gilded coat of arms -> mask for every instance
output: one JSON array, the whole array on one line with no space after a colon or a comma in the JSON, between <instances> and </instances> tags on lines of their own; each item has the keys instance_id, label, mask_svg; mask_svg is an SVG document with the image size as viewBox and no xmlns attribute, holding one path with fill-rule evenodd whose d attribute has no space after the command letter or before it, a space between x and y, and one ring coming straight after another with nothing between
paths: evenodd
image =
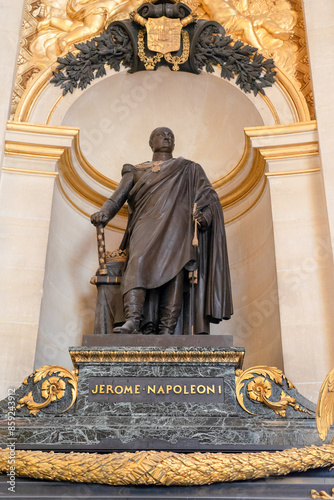
<instances>
[{"instance_id":1,"label":"gilded coat of arms","mask_svg":"<svg viewBox=\"0 0 334 500\"><path fill-rule=\"evenodd\" d=\"M171 52L175 52L179 50L181 41L181 35L182 25L180 19L173 19L163 16L157 19L153 18L149 18L145 26L147 31L147 45L148 49L154 52L158 52L164 54Z\"/></svg>"}]
</instances>

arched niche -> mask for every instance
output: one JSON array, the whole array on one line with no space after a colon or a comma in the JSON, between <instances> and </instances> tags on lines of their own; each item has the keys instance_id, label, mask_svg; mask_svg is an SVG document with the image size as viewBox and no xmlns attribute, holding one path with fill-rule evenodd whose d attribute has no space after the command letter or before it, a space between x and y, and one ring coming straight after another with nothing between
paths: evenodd
<instances>
[{"instance_id":1,"label":"arched niche","mask_svg":"<svg viewBox=\"0 0 334 500\"><path fill-rule=\"evenodd\" d=\"M25 117L28 121L60 126L74 126L80 129L80 161L76 150L72 155L71 167L90 188L106 197L109 191L104 183L98 177L111 179L112 183L119 181L121 165L126 162L139 162L149 158L148 136L153 128L162 124L172 128L176 136L176 154L188 157L202 164L212 182L219 182L222 195L231 188L236 192L256 165L251 149L245 156L244 127L270 126L298 122L300 110L282 84L269 88L266 97L246 95L232 82L221 80L218 75L174 73L164 67L155 72L131 74L110 72L104 79L94 81L92 86L82 92L77 90L71 95L61 98L58 90L50 85L42 86L34 101L29 93L18 111L17 119ZM96 203L84 192L66 183L61 175L54 196L39 334L36 352L36 366L55 363L70 367L67 345L80 344L82 335L92 332L95 289L88 283L97 266L94 229L89 224L87 215L97 209ZM217 335L226 333L234 336L235 345L246 347L246 366L262 363L283 367L278 304L271 301L270 311L262 309L277 288L274 244L269 191L263 176L253 188L226 208L227 233L235 309L235 314L232 320L213 327L212 333ZM107 229L107 241L109 249L117 248L122 235L120 225ZM97 176L81 169L82 157L94 170ZM65 161L63 169L69 168Z\"/></svg>"}]
</instances>

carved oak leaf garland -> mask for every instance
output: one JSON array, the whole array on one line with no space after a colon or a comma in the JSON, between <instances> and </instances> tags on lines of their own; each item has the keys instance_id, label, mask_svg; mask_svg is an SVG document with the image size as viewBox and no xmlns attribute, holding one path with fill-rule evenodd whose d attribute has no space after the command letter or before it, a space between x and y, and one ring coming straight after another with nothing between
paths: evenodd
<instances>
[{"instance_id":1,"label":"carved oak leaf garland","mask_svg":"<svg viewBox=\"0 0 334 500\"><path fill-rule=\"evenodd\" d=\"M253 91L255 97L258 93L265 94L264 87L269 87L274 85L276 72L273 70L275 66L273 59L265 59L263 55L259 54L257 49L240 41L236 41L233 46L233 41L231 37L225 35L225 30L221 27L209 26L204 29L195 46L194 55L195 65L199 71L204 67L209 74L214 71L213 65L221 68L221 78L229 80L236 78L236 84L246 93Z\"/></svg>"},{"instance_id":2,"label":"carved oak leaf garland","mask_svg":"<svg viewBox=\"0 0 334 500\"><path fill-rule=\"evenodd\" d=\"M195 26L195 36L197 28L200 33L193 42L190 50L192 61L191 69L186 64L182 70L199 74L204 67L207 73L214 72L214 65L221 68L220 77L229 80L236 78L236 84L246 93L253 92L255 96L259 93L265 94L264 88L273 86L275 79L274 63L272 59L265 59L255 48L238 41L234 42L230 36L226 36L224 28L217 23L200 30L201 20ZM134 62L137 57L129 34L125 28L115 23L111 23L105 32L89 41L74 45L78 51L75 55L70 52L64 57L60 57L56 60L60 63L53 74L52 83L63 89L63 96L75 88L85 89L94 79L106 75L106 67L108 66L118 72L121 65L128 67L134 72ZM133 38L137 37L134 29Z\"/></svg>"},{"instance_id":3,"label":"carved oak leaf garland","mask_svg":"<svg viewBox=\"0 0 334 500\"><path fill-rule=\"evenodd\" d=\"M126 31L119 26L114 26L110 25L100 36L96 37L91 40L84 43L74 44L79 53L75 55L70 52L64 57L58 57L57 61L60 63L57 67L57 72L53 72L53 78L49 81L63 89L63 96L69 92L73 93L74 88L84 89L90 84L93 79L106 75L106 65L119 73L121 64L126 67L131 67L134 55L132 44Z\"/></svg>"}]
</instances>

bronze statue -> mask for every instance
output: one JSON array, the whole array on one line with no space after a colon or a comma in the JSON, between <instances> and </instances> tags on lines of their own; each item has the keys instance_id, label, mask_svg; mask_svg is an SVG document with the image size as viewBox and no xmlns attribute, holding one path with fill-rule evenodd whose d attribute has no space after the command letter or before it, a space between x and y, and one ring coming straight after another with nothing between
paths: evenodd
<instances>
[{"instance_id":1,"label":"bronze statue","mask_svg":"<svg viewBox=\"0 0 334 500\"><path fill-rule=\"evenodd\" d=\"M152 160L138 165L124 164L122 172L122 179L112 196L105 202L100 211L91 216L91 224L105 226L118 212L124 203L128 201L129 221L120 248L129 252L121 283L126 324L114 329L114 333L139 333L174 334L177 326L178 333L209 334L209 322L219 323L222 319L229 319L233 312L230 285L230 280L223 214L219 199L201 166L182 157L172 158L175 143L173 132L164 126L152 131L149 143L153 152Z\"/></svg>"}]
</instances>

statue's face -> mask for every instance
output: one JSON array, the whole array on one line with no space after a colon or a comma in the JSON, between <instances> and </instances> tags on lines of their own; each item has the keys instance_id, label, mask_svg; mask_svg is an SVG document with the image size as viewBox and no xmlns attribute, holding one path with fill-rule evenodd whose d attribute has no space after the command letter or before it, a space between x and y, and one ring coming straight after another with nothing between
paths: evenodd
<instances>
[{"instance_id":1,"label":"statue's face","mask_svg":"<svg viewBox=\"0 0 334 500\"><path fill-rule=\"evenodd\" d=\"M165 127L161 127L154 130L153 134L151 136L150 141L150 145L154 153L157 152L162 152L171 153L174 149L175 142L173 133L170 129Z\"/></svg>"}]
</instances>

